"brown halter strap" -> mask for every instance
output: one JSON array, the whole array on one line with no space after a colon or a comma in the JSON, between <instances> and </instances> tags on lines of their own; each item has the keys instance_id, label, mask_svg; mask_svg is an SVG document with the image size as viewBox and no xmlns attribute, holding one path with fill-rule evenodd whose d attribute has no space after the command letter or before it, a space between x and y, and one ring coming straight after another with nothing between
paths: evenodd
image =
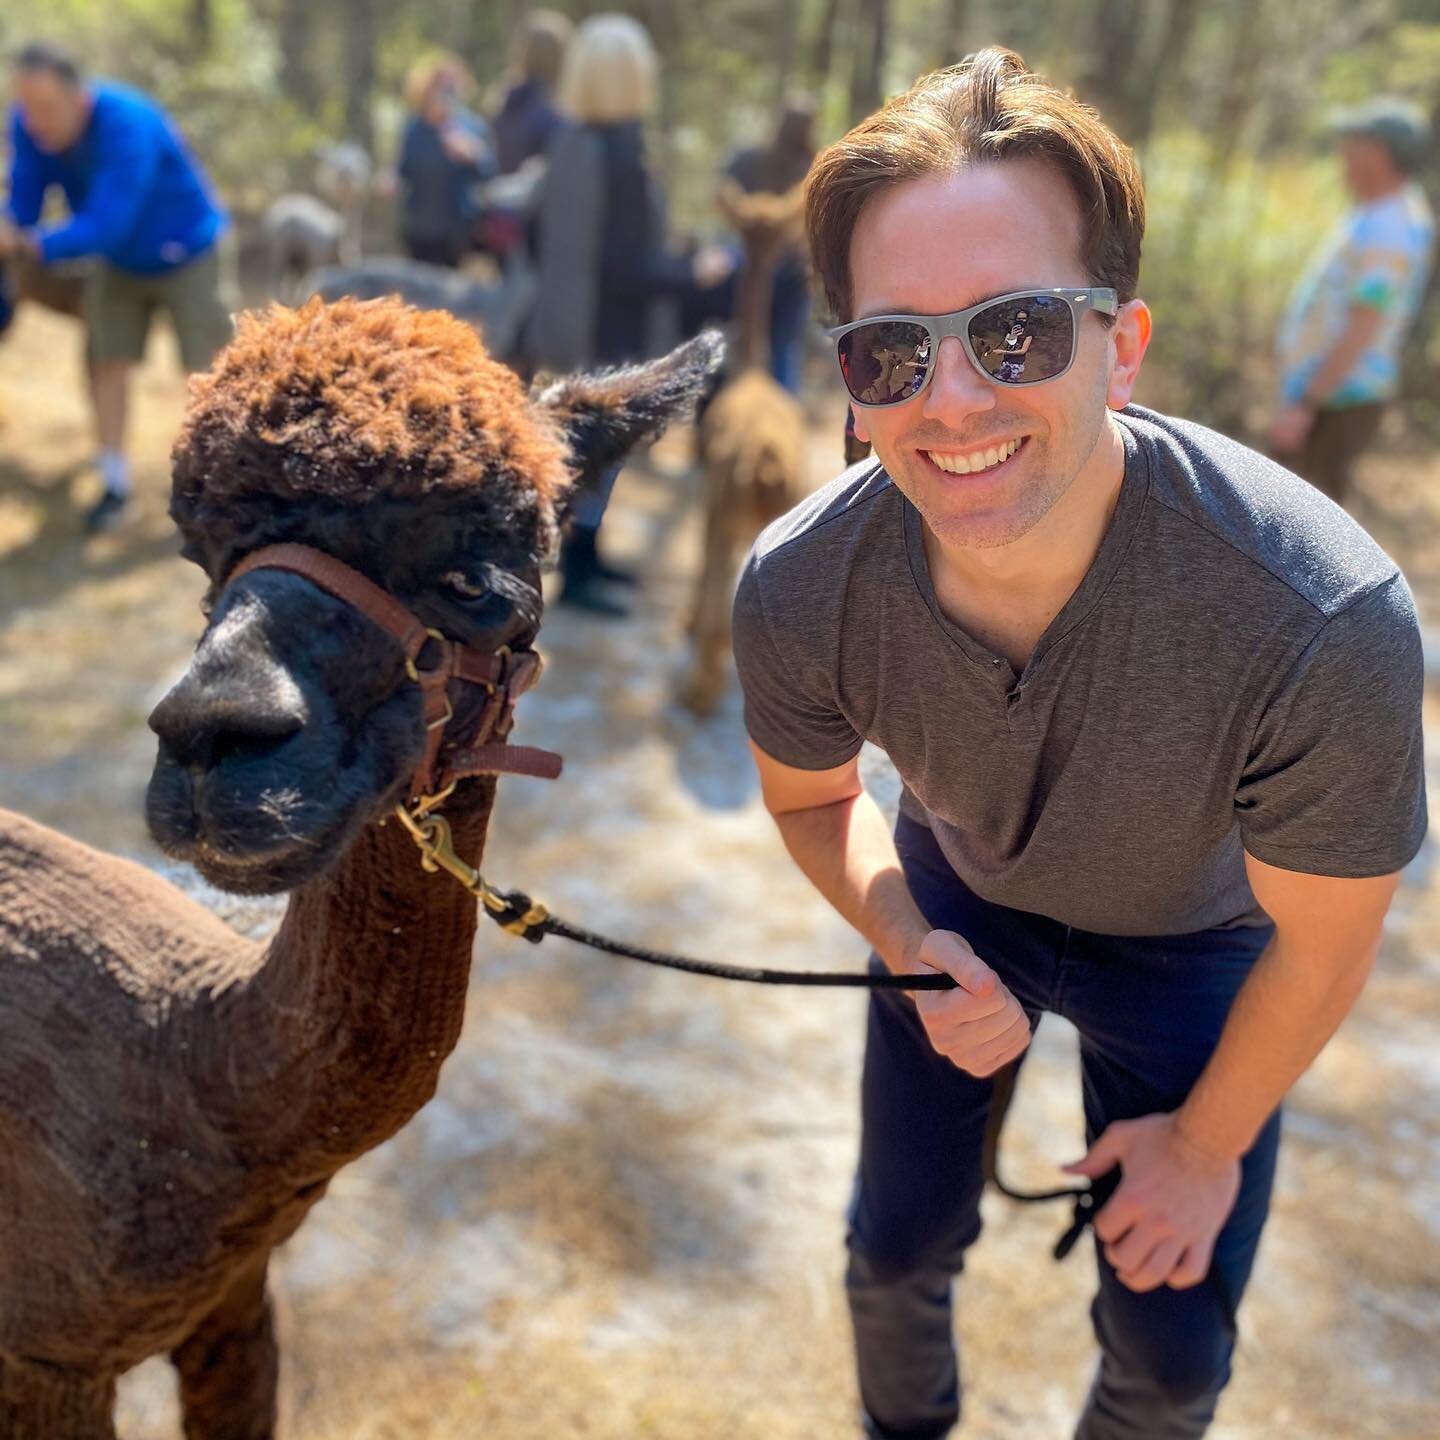
<instances>
[{"instance_id":1,"label":"brown halter strap","mask_svg":"<svg viewBox=\"0 0 1440 1440\"><path fill-rule=\"evenodd\" d=\"M460 779L479 774L507 773L554 779L561 773L562 758L553 752L505 743L513 724L515 703L540 677L542 658L532 650L484 652L450 639L428 627L393 596L347 564L309 546L285 542L252 552L230 572L226 585L257 569L278 569L297 574L356 609L395 639L404 652L406 673L421 689L426 739L424 755L410 783L409 802L423 810L433 808ZM453 744L441 765L446 728L454 713L449 689L452 681L483 686L490 695L475 729L463 744Z\"/></svg>"}]
</instances>

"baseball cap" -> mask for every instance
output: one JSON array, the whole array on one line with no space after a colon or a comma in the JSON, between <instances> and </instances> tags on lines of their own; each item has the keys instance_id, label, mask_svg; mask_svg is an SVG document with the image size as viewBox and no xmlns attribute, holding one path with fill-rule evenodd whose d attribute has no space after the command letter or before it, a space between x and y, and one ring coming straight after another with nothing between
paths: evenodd
<instances>
[{"instance_id":1,"label":"baseball cap","mask_svg":"<svg viewBox=\"0 0 1440 1440\"><path fill-rule=\"evenodd\" d=\"M1377 140L1386 146L1397 166L1409 174L1419 169L1430 146L1430 127L1424 114L1417 106L1399 98L1385 96L1335 111L1330 118L1330 131L1337 135L1362 137Z\"/></svg>"}]
</instances>

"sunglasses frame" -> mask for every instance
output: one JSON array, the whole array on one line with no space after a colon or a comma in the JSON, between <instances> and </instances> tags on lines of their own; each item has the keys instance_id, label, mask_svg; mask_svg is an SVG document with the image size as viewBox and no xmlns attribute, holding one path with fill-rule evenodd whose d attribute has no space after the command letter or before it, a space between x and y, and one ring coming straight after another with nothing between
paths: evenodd
<instances>
[{"instance_id":1,"label":"sunglasses frame","mask_svg":"<svg viewBox=\"0 0 1440 1440\"><path fill-rule=\"evenodd\" d=\"M1060 378L1072 367L1078 345L1080 319L1088 311L1114 316L1119 308L1117 291L1111 287L1056 287L1019 290L992 297L965 309L940 315L889 313L870 316L825 331L826 337L835 341L835 355L848 396L853 404L866 409L888 409L916 398L928 388L937 367L941 339L950 336L957 338L973 368L985 379L1002 388L1016 388L1047 383ZM969 321L984 310L1007 302L1040 297L1059 297L1068 303L1072 317L1071 355L1062 369L1040 380L1002 381L986 369L974 352L968 333ZM840 359L840 342L844 336L864 326L884 322L908 322L924 327L930 337L932 358L922 383L912 394L881 402L861 401L850 391Z\"/></svg>"}]
</instances>

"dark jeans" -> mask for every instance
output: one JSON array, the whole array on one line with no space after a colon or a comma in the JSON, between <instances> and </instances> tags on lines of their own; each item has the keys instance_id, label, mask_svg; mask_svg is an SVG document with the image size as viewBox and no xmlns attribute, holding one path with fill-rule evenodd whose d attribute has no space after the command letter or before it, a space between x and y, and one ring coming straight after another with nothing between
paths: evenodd
<instances>
[{"instance_id":1,"label":"dark jeans","mask_svg":"<svg viewBox=\"0 0 1440 1440\"><path fill-rule=\"evenodd\" d=\"M932 1050L912 1003L898 991L872 994L863 1078L861 1155L850 1219L847 1287L855 1333L860 1388L869 1434L879 1440L928 1440L946 1435L960 1416L960 1389L951 1315L951 1282L980 1231L981 1152L992 1082L971 1077ZM1009 986L1035 1025L1042 1011L1063 1015L1079 1029L1087 1143L1111 1123L1178 1108L1211 1055L1235 994L1273 932L1242 928L1151 938L1098 935L983 901L958 881L927 827L901 817L895 837L910 890L931 925L960 933ZM1122 1285L1096 1245L1100 1284L1091 1312L1102 1359L1075 1436L1080 1440L1185 1440L1204 1434L1229 1376L1235 1313L1249 1275L1268 1207L1279 1135L1278 1110L1243 1161L1240 1195L1216 1242L1211 1273L1198 1287L1135 1293Z\"/></svg>"},{"instance_id":2,"label":"dark jeans","mask_svg":"<svg viewBox=\"0 0 1440 1440\"><path fill-rule=\"evenodd\" d=\"M1379 430L1385 408L1382 402L1319 410L1302 450L1296 458L1280 458L1337 503L1344 504L1350 491L1354 464L1373 442Z\"/></svg>"}]
</instances>

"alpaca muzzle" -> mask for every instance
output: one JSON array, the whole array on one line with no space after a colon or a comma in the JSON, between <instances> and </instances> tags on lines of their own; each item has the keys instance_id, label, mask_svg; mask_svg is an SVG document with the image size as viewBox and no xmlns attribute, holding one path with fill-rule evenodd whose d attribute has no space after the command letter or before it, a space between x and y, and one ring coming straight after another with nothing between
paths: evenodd
<instances>
[{"instance_id":1,"label":"alpaca muzzle","mask_svg":"<svg viewBox=\"0 0 1440 1440\"><path fill-rule=\"evenodd\" d=\"M421 690L425 745L421 760L410 781L407 798L414 814L422 815L438 806L462 779L476 775L505 773L552 779L559 777L563 763L560 755L533 747L508 745L517 700L540 678L542 659L534 650L513 650L507 645L489 653L450 639L424 623L391 594L348 565L314 548L292 542L262 548L243 559L229 574L226 585L257 569L278 569L300 576L358 611L396 640L404 652L405 674ZM488 693L478 721L464 737L447 736L455 711L453 685L478 685Z\"/></svg>"}]
</instances>

